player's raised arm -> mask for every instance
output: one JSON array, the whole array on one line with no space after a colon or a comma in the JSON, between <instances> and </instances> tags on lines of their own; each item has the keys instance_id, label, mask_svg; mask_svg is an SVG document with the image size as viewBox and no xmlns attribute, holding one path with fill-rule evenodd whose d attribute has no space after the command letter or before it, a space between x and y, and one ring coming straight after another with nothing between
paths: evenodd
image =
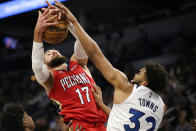
<instances>
[{"instance_id":1,"label":"player's raised arm","mask_svg":"<svg viewBox=\"0 0 196 131\"><path fill-rule=\"evenodd\" d=\"M102 52L95 41L88 35L80 25L74 15L69 11L67 7L66 7L61 3L55 0L54 1L56 2L55 5L62 10L62 11L65 16L68 23L72 23L76 31L80 41L86 52L89 58L101 72L107 80L111 83L117 88L123 86L121 87L126 87L128 86L128 81L126 76L121 72L113 67L103 54ZM121 84L122 82L127 83L127 84ZM125 82L126 80L127 82Z\"/></svg>"},{"instance_id":2,"label":"player's raised arm","mask_svg":"<svg viewBox=\"0 0 196 131\"><path fill-rule=\"evenodd\" d=\"M59 23L55 22L48 22L50 21L56 17L58 16L54 15L53 17L48 18L49 15L57 11L57 8L55 11L54 9L50 11L49 12L50 7L47 9L42 13L39 10L39 15L36 26L35 25L34 34L33 46L32 53L32 67L33 71L35 74L37 81L41 84L43 84L47 82L48 79L49 81L50 76L51 76L48 69L44 63L44 55L43 38L43 34L46 28L49 26L54 25Z\"/></svg>"}]
</instances>

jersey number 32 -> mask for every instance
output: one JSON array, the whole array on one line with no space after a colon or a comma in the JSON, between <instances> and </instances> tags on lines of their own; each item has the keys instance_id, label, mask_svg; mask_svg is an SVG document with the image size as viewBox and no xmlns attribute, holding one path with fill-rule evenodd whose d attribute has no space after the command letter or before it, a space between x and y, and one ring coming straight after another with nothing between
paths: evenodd
<instances>
[{"instance_id":1,"label":"jersey number 32","mask_svg":"<svg viewBox=\"0 0 196 131\"><path fill-rule=\"evenodd\" d=\"M124 125L124 129L127 131L139 131L140 127L140 123L139 119L144 115L146 114L144 113L134 109L130 108L130 109L129 113L132 114L133 114L133 116L129 118L131 122L135 124L135 127L133 128L129 128L131 127L127 124ZM152 123L152 127L149 129L146 130L149 131L154 131L156 124L156 122L154 118L150 116L151 117L147 117L145 120L149 123Z\"/></svg>"}]
</instances>

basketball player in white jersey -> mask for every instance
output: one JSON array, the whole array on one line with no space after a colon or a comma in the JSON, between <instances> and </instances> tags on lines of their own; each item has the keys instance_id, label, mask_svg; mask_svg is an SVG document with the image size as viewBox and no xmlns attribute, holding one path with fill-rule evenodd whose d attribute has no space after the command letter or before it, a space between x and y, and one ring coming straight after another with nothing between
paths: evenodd
<instances>
[{"instance_id":1,"label":"basketball player in white jersey","mask_svg":"<svg viewBox=\"0 0 196 131\"><path fill-rule=\"evenodd\" d=\"M113 67L103 54L95 41L86 33L77 20L73 14L64 5L59 2L55 0L55 5L60 8L68 23L72 23L78 35L79 39L89 58L94 63L97 68L103 75L106 79L108 81L113 85L114 89L114 94L113 107L108 120L107 131L156 131L158 128L161 122L166 108L164 103L161 98L157 93L163 89L167 85L168 79L167 73L164 67L156 63L147 63L144 68L142 68L138 74L136 74L131 83L129 81L124 73ZM101 106L109 115L109 108L102 104Z\"/></svg>"}]
</instances>

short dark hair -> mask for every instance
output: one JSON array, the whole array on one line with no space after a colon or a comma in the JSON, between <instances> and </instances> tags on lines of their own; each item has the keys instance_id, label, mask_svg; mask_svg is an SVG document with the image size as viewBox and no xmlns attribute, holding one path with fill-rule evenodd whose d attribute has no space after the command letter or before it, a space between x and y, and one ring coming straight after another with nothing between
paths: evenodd
<instances>
[{"instance_id":1,"label":"short dark hair","mask_svg":"<svg viewBox=\"0 0 196 131\"><path fill-rule=\"evenodd\" d=\"M4 131L24 131L25 129L24 125L23 124L24 110L21 106L14 104L10 104L6 105L2 113L1 114L0 122L1 126L1 127L3 130Z\"/></svg>"},{"instance_id":2,"label":"short dark hair","mask_svg":"<svg viewBox=\"0 0 196 131\"><path fill-rule=\"evenodd\" d=\"M151 62L147 62L145 65L147 79L148 83L148 87L152 90L156 92L161 91L168 85L168 74L165 68L166 67L164 67L157 63L150 61Z\"/></svg>"}]
</instances>

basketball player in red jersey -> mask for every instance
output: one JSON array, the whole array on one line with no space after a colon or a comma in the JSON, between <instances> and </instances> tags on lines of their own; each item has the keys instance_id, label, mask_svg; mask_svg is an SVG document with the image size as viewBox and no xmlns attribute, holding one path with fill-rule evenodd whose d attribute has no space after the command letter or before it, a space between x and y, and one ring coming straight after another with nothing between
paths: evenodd
<instances>
[{"instance_id":1,"label":"basketball player in red jersey","mask_svg":"<svg viewBox=\"0 0 196 131\"><path fill-rule=\"evenodd\" d=\"M87 62L88 58L85 52L80 44L79 40L76 41L74 47L74 53L70 59L69 65L66 62L66 58L60 54L57 50L48 50L44 55L43 38L43 33L48 26L54 25L59 23L50 23L51 19L58 17L54 15L53 17L47 18L50 14L53 14L59 10L57 9L53 9L49 6L42 14L39 10L39 16L34 31L34 37L32 53L32 64L33 72L35 73L36 79L41 86L45 88L47 94L51 100L59 106L59 113L63 118L65 122L73 121L74 130L78 122L80 126L81 124L86 131L105 131L104 123L106 122L107 117L105 113L97 106L90 88L93 88L94 81L87 67ZM69 29L73 35L77 38L76 33L70 24Z\"/></svg>"}]
</instances>

